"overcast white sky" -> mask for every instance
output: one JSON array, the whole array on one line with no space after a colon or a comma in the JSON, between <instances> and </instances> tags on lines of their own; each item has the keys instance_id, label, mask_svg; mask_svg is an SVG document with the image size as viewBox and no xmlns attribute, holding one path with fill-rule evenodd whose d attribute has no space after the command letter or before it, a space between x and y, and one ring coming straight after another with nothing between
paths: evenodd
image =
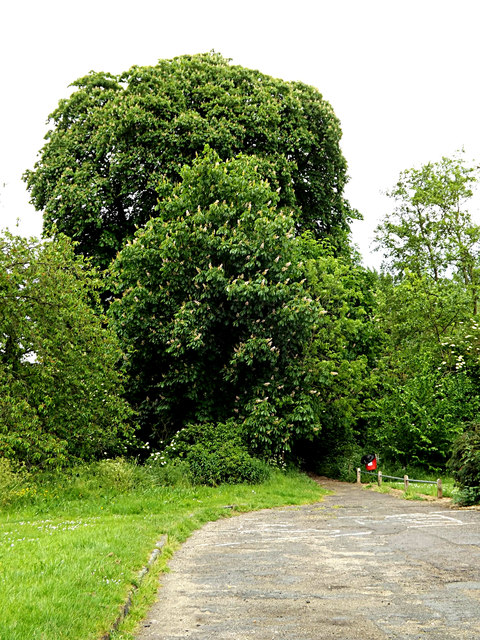
<instances>
[{"instance_id":1,"label":"overcast white sky","mask_svg":"<svg viewBox=\"0 0 480 640\"><path fill-rule=\"evenodd\" d=\"M183 0L179 2L156 0L84 0L75 4L61 0L18 0L2 7L0 44L1 80L0 226L27 235L41 234L41 215L32 209L20 175L32 166L47 130L46 119L61 98L69 94L68 84L91 70L118 73L134 65L154 65L158 59L215 50L237 63L286 80L299 80L317 87L332 105L341 122L343 133L342 147L349 166L348 199L363 213L364 221L353 225L353 239L360 247L366 266L376 266L379 258L368 251L372 233L381 216L390 208L390 201L381 193L393 186L401 170L450 155L463 146L469 157L480 159L480 99L479 78L480 46L480 2L476 0L234 0Z\"/></svg>"}]
</instances>

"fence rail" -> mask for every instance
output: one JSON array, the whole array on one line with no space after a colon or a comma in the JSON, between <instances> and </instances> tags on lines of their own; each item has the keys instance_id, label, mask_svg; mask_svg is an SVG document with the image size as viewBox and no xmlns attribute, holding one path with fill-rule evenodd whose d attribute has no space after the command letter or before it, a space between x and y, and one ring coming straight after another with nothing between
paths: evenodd
<instances>
[{"instance_id":1,"label":"fence rail","mask_svg":"<svg viewBox=\"0 0 480 640\"><path fill-rule=\"evenodd\" d=\"M372 475L377 476L377 482L380 487L383 479L391 479L401 481L403 481L404 485L405 491L407 491L410 483L417 483L432 484L437 486L437 498L442 498L443 496L442 480L439 478L435 481L422 480L412 479L407 475L403 476L403 478L393 476L385 475L380 471L376 472L372 471L362 470L361 468L357 468L357 483L361 483L361 474Z\"/></svg>"}]
</instances>

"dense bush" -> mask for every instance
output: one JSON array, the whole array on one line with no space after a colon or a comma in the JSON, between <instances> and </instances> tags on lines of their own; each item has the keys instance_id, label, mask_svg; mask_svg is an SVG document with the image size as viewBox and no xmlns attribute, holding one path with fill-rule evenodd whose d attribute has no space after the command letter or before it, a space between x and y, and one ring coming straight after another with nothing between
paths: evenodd
<instances>
[{"instance_id":1,"label":"dense bush","mask_svg":"<svg viewBox=\"0 0 480 640\"><path fill-rule=\"evenodd\" d=\"M459 490L457 497L458 501L463 504L472 504L480 502L480 423L474 422L469 425L461 436L456 441L453 448L452 456L449 462L449 467L458 486Z\"/></svg>"},{"instance_id":2,"label":"dense bush","mask_svg":"<svg viewBox=\"0 0 480 640\"><path fill-rule=\"evenodd\" d=\"M259 483L267 479L270 474L269 467L263 462L251 456L243 442L240 433L233 419L223 423L204 423L189 425L177 433L166 448L161 461L166 464L170 461L179 459L186 462L193 482L197 484L216 485L223 483Z\"/></svg>"},{"instance_id":3,"label":"dense bush","mask_svg":"<svg viewBox=\"0 0 480 640\"><path fill-rule=\"evenodd\" d=\"M122 377L117 368L122 356L116 337L104 318L93 309L98 301L99 278L97 273L85 259L74 255L72 243L66 237L60 237L54 242L23 238L6 233L0 236L0 450L3 456L14 461L23 461L28 468L52 468L121 452L131 432L129 421L131 413L127 404L122 398Z\"/></svg>"}]
</instances>

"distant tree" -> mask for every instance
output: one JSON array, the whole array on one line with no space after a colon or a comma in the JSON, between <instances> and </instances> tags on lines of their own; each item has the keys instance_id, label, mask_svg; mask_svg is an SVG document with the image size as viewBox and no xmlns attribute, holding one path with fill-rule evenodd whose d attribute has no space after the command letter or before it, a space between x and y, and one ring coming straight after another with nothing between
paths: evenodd
<instances>
[{"instance_id":1,"label":"distant tree","mask_svg":"<svg viewBox=\"0 0 480 640\"><path fill-rule=\"evenodd\" d=\"M99 282L94 270L81 258L74 256L70 241L64 237L43 243L6 234L0 237L0 455L23 462L29 465L52 467L121 450L121 444L130 430L128 423L130 409L122 397L122 380L116 368L121 355L116 338L103 319L92 311Z\"/></svg>"},{"instance_id":2,"label":"distant tree","mask_svg":"<svg viewBox=\"0 0 480 640\"><path fill-rule=\"evenodd\" d=\"M284 82L255 71L232 65L219 54L211 53L161 60L153 67L135 67L117 76L107 73L92 73L72 83L76 89L68 99L62 100L50 117L53 127L34 169L25 173L33 204L44 213L44 234L48 236L64 233L77 242L77 250L93 258L97 266L105 267L137 229L154 216L158 199L168 194L180 178L181 166L192 161L207 143L225 160L241 153L256 156L264 174L270 178L274 189L280 187L279 205L294 210L296 231L311 230L317 238L329 236L336 249L345 250L349 219L354 215L343 197L347 166L340 149L340 127L331 107L316 89L298 82Z\"/></svg>"},{"instance_id":3,"label":"distant tree","mask_svg":"<svg viewBox=\"0 0 480 640\"><path fill-rule=\"evenodd\" d=\"M409 271L420 277L428 276L436 282L443 278L455 274L469 292L474 314L478 313L480 274L478 263L480 248L480 226L473 223L466 205L473 195L473 188L478 180L478 168L467 164L461 155L451 158L444 158L436 163L429 163L419 168L403 171L396 186L389 194L398 203L394 211L387 215L376 231L376 244L386 254L385 269L400 277Z\"/></svg>"},{"instance_id":4,"label":"distant tree","mask_svg":"<svg viewBox=\"0 0 480 640\"><path fill-rule=\"evenodd\" d=\"M315 392L306 361L320 313L320 307L307 288L305 265L302 258L302 239L295 234L295 221L291 214L279 207L279 196L260 175L255 157L241 156L224 163L214 151L208 150L190 166L182 169L182 181L160 205L157 218L150 220L118 255L112 266L112 280L116 298L109 311L125 349L130 353L127 365L129 379L128 396L139 412L144 435L157 441L170 436L189 423L223 423L234 417L255 450L268 455L288 451L296 438L311 436L318 430L314 409Z\"/></svg>"},{"instance_id":5,"label":"distant tree","mask_svg":"<svg viewBox=\"0 0 480 640\"><path fill-rule=\"evenodd\" d=\"M375 441L384 454L405 464L413 463L435 466L443 466L449 456L453 441L475 417L480 409L480 379L478 365L478 328L476 320L478 313L480 274L479 263L480 227L473 222L467 206L478 178L478 168L467 164L461 155L403 172L395 188L390 194L398 204L377 229L377 244L385 254L384 272L378 291L378 319L385 332L385 351L379 362L379 386L370 421L375 433Z\"/></svg>"}]
</instances>

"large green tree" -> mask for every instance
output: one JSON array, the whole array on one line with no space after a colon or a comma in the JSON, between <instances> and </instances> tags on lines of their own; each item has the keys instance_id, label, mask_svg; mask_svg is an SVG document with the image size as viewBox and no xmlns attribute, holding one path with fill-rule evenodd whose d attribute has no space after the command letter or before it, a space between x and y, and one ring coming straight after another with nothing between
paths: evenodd
<instances>
[{"instance_id":1,"label":"large green tree","mask_svg":"<svg viewBox=\"0 0 480 640\"><path fill-rule=\"evenodd\" d=\"M455 438L480 410L476 316L478 315L480 227L473 223L468 207L478 175L477 168L467 164L461 155L402 172L396 187L389 193L396 203L394 211L386 217L377 230L377 244L386 256L384 273L378 293L379 306L378 319L385 332L384 354L379 363L378 395L372 403L371 424L376 444L389 456L405 464L413 462L435 465L445 464Z\"/></svg>"},{"instance_id":2,"label":"large green tree","mask_svg":"<svg viewBox=\"0 0 480 640\"><path fill-rule=\"evenodd\" d=\"M320 307L307 288L305 265L302 258L302 240L295 234L295 220L291 214L279 207L279 196L259 172L256 158L243 155L224 163L214 151L207 149L204 155L182 170L182 181L160 205L157 218L151 220L119 254L112 266L112 277L116 298L109 310L118 333L129 352L128 369L130 377L129 396L139 410L143 428L156 439L168 436L191 422L223 422L235 416L253 446L263 453L275 454L289 449L294 438L312 436L318 428L314 408L316 394L306 361L320 313Z\"/></svg>"},{"instance_id":3,"label":"large green tree","mask_svg":"<svg viewBox=\"0 0 480 640\"><path fill-rule=\"evenodd\" d=\"M387 276L382 277L377 293L378 305L376 321L383 331L383 355L378 361L376 375L378 380L377 393L372 394L369 426L373 442L384 456L406 465L415 464L437 466L444 466L455 437L480 409L478 372L472 362L478 357L476 341L478 332L471 318L470 301L468 294L456 281L446 279L436 282L425 274L422 278L409 272L399 283Z\"/></svg>"},{"instance_id":4,"label":"large green tree","mask_svg":"<svg viewBox=\"0 0 480 640\"><path fill-rule=\"evenodd\" d=\"M57 241L40 242L6 234L0 237L0 455L31 465L52 467L121 450L121 444L130 432L128 421L131 411L122 397L122 379L116 368L121 355L116 337L102 318L93 312L99 282L96 273L82 257L75 257L70 241L65 237L59 237Z\"/></svg>"},{"instance_id":5,"label":"large green tree","mask_svg":"<svg viewBox=\"0 0 480 640\"><path fill-rule=\"evenodd\" d=\"M34 169L25 173L34 206L44 212L44 232L46 236L64 233L78 242L77 250L93 258L97 265L105 267L130 237L154 215L158 198L168 194L179 179L182 165L191 161L208 143L224 160L240 153L254 155L275 188L280 187L279 204L294 210L296 231L311 230L317 238L329 236L336 249L345 249L348 225L352 212L342 196L346 178L346 164L339 145L341 134L339 123L331 107L316 89L301 83L278 80L256 71L232 65L219 54L211 53L159 61L155 66L135 67L117 76L107 73L91 73L73 83L75 89L69 98L62 100L50 117L52 127Z\"/></svg>"},{"instance_id":6,"label":"large green tree","mask_svg":"<svg viewBox=\"0 0 480 640\"><path fill-rule=\"evenodd\" d=\"M313 340L308 348L308 357L306 361L315 399L314 409L320 436L312 440L299 441L296 451L310 466L324 472L340 474L347 472L353 456L360 457L358 446L364 446L368 433L365 417L365 404L372 390L374 379L372 373L380 353L382 332L378 323L374 321L377 304L375 293L378 275L362 267L355 259L334 256L328 246L307 237L303 239L302 255L306 265L308 289L321 308Z\"/></svg>"}]
</instances>

